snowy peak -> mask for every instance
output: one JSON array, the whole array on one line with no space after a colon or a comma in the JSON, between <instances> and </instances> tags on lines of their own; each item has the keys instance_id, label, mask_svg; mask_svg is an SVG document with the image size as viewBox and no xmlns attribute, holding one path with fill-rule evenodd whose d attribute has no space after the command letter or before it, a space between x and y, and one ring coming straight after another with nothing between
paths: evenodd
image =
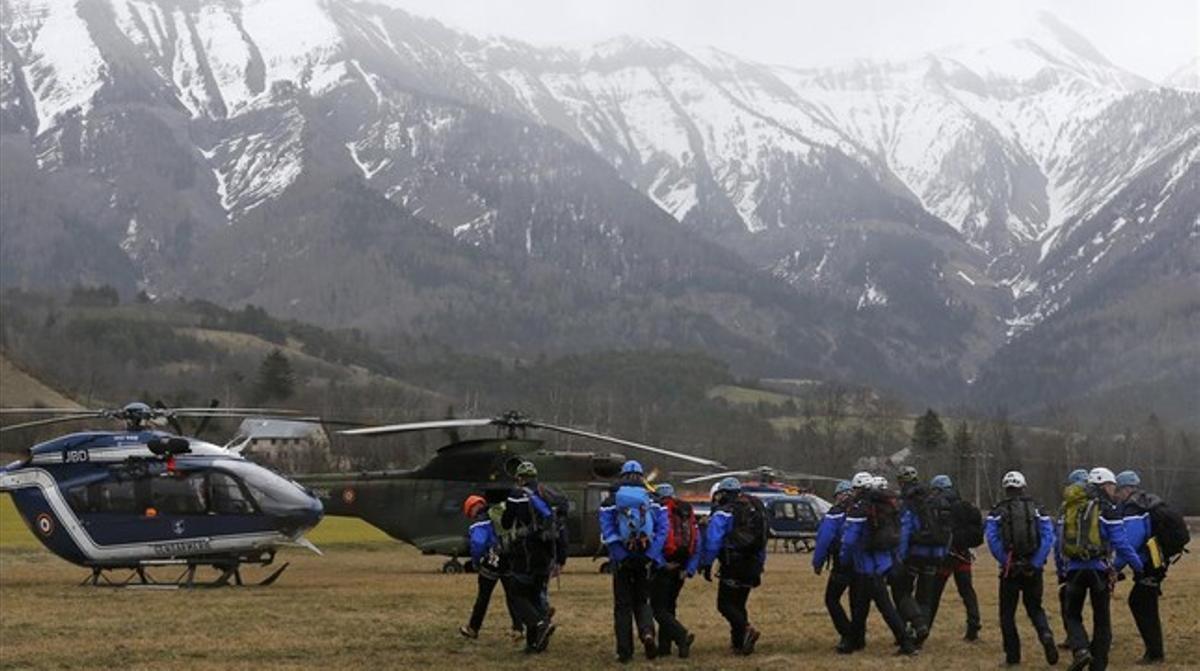
<instances>
[{"instance_id":1,"label":"snowy peak","mask_svg":"<svg viewBox=\"0 0 1200 671\"><path fill-rule=\"evenodd\" d=\"M1186 90L1200 91L1200 54L1189 62L1183 65L1166 78L1162 84L1168 87Z\"/></svg>"}]
</instances>

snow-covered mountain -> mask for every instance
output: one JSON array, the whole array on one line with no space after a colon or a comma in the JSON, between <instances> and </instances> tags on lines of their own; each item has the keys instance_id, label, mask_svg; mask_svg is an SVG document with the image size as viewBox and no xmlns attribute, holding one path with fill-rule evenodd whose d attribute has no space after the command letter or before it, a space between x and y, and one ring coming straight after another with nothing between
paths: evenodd
<instances>
[{"instance_id":1,"label":"snow-covered mountain","mask_svg":"<svg viewBox=\"0 0 1200 671\"><path fill-rule=\"evenodd\" d=\"M441 309L480 291L496 304L533 274L574 287L555 309L585 300L618 300L651 287L679 285L669 304L719 325L699 344L666 315L657 335L590 327L554 335L559 345L680 343L732 348L759 362L804 362L818 373L859 376L946 393L977 374L1001 347L1108 284L1127 262L1155 268L1164 238L1195 244L1200 97L1184 75L1159 88L1111 64L1087 41L1048 15L1020 39L983 48L947 50L904 62L860 61L836 68L800 69L761 65L715 50L690 51L656 40L621 38L583 49L540 48L503 38L478 39L392 8L355 0L0 0L0 167L4 181L5 284L106 281L159 293L196 293L231 302L251 300L298 316L381 331L419 329L432 302L414 284L413 250L377 261L376 274L406 278L391 293L406 297L379 311L370 273L348 280L322 265L360 262L391 216L404 217L403 234L434 251L442 277L473 265L491 269L432 301ZM372 228L338 245L345 223L315 219L305 208L343 219L359 191L361 183L396 210L371 209ZM514 327L492 341L528 349L541 336ZM336 287L313 313L317 277ZM325 249L292 238L333 235ZM311 200L328 189L343 210ZM288 263L313 270L307 283Z\"/></svg>"}]
</instances>

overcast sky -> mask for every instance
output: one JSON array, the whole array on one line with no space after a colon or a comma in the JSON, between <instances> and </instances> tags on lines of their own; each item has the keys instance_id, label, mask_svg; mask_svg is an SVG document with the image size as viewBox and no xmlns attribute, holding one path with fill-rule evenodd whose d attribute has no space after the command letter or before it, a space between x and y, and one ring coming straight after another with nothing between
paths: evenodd
<instances>
[{"instance_id":1,"label":"overcast sky","mask_svg":"<svg viewBox=\"0 0 1200 671\"><path fill-rule=\"evenodd\" d=\"M550 0L388 0L412 13L433 18L476 35L506 35L537 44L583 45L623 34L663 38L684 46L714 46L756 61L802 66L828 64L859 57L900 58L955 44L991 44L1022 32L1042 9L1050 12L1088 39L1115 64L1158 82L1200 53L1200 0L902 0Z\"/></svg>"}]
</instances>

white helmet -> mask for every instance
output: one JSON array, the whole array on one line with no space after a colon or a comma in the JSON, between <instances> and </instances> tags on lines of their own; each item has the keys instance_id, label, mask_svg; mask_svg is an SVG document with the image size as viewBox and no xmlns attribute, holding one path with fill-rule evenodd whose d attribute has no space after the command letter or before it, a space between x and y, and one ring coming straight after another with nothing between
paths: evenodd
<instances>
[{"instance_id":1,"label":"white helmet","mask_svg":"<svg viewBox=\"0 0 1200 671\"><path fill-rule=\"evenodd\" d=\"M1025 488L1027 484L1025 476L1020 471L1010 471L1003 476L1002 485L1005 488Z\"/></svg>"},{"instance_id":2,"label":"white helmet","mask_svg":"<svg viewBox=\"0 0 1200 671\"><path fill-rule=\"evenodd\" d=\"M868 488L872 485L873 477L870 473L865 471L863 472L859 472L854 475L851 481L852 487L858 489Z\"/></svg>"},{"instance_id":3,"label":"white helmet","mask_svg":"<svg viewBox=\"0 0 1200 671\"><path fill-rule=\"evenodd\" d=\"M875 476L872 480L872 487L880 490L888 488L888 482L886 478L882 476Z\"/></svg>"},{"instance_id":4,"label":"white helmet","mask_svg":"<svg viewBox=\"0 0 1200 671\"><path fill-rule=\"evenodd\" d=\"M1093 485L1116 484L1115 476L1110 469L1102 467L1096 467L1089 472L1088 479L1088 483Z\"/></svg>"}]
</instances>

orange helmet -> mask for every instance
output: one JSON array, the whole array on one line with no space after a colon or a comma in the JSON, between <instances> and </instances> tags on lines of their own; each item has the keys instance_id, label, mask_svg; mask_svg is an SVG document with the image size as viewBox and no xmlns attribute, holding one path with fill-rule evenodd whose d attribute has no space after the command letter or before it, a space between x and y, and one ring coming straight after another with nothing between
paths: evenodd
<instances>
[{"instance_id":1,"label":"orange helmet","mask_svg":"<svg viewBox=\"0 0 1200 671\"><path fill-rule=\"evenodd\" d=\"M486 506L486 500L481 495L472 495L467 497L463 504L463 514L468 517L472 516L472 513L476 506L481 505Z\"/></svg>"}]
</instances>

